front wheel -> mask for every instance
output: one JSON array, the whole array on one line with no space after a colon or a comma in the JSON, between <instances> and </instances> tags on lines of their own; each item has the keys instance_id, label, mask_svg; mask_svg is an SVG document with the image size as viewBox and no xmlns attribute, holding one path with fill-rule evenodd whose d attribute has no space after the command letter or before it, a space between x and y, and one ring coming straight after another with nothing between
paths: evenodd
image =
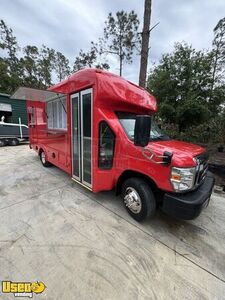
<instances>
[{"instance_id":1,"label":"front wheel","mask_svg":"<svg viewBox=\"0 0 225 300\"><path fill-rule=\"evenodd\" d=\"M128 178L124 183L122 187L122 195L124 204L129 214L137 221L143 221L145 218L154 216L156 209L156 201L153 193L151 190L150 186L143 180L139 178Z\"/></svg>"},{"instance_id":2,"label":"front wheel","mask_svg":"<svg viewBox=\"0 0 225 300\"><path fill-rule=\"evenodd\" d=\"M52 164L46 160L46 156L44 151L42 150L39 155L40 157L41 162L44 167L50 167Z\"/></svg>"}]
</instances>

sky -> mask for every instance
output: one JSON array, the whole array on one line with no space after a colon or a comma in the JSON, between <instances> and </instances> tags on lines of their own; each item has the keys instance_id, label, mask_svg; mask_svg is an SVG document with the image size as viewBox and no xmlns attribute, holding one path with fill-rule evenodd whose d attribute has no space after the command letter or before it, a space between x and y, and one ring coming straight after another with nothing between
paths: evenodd
<instances>
[{"instance_id":1,"label":"sky","mask_svg":"<svg viewBox=\"0 0 225 300\"><path fill-rule=\"evenodd\" d=\"M40 46L44 44L49 47L61 52L69 59L72 64L78 54L80 49L87 50L90 48L90 42L99 40L103 33L104 23L109 12L114 13L121 10L129 11L133 10L137 13L140 20L140 32L142 29L144 5L144 0L53 0L0 0L0 19L4 20L8 26L12 28L20 46L33 45ZM153 64L158 62L162 54L172 51L174 43L184 41L191 45L198 50L203 49L210 49L213 36L213 29L221 18L225 17L225 0L175 0L171 1L161 0L152 0L152 10L151 27L159 21L159 25L151 32L149 59L149 63L148 70ZM136 83L138 82L140 56L134 55L133 64L124 66L123 77ZM109 59L110 71L117 74L119 73L119 63L116 57L112 56Z\"/></svg>"}]
</instances>

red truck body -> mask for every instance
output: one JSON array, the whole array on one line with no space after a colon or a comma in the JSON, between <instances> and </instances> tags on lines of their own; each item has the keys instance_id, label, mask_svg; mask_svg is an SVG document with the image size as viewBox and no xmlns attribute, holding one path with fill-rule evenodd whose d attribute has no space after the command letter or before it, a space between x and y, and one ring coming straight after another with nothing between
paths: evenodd
<instances>
[{"instance_id":1,"label":"red truck body","mask_svg":"<svg viewBox=\"0 0 225 300\"><path fill-rule=\"evenodd\" d=\"M196 168L196 162L194 158L204 154L204 149L196 145L169 139L151 139L145 148L135 145L133 141L129 136L120 120L118 115L130 114L123 124L132 123L132 114L139 115L154 115L157 110L157 103L155 98L142 88L120 77L105 71L94 69L85 69L75 73L65 80L51 87L49 91L65 96L66 125L64 129L54 128L49 128L50 117L48 114L47 101L27 98L27 105L29 125L30 147L39 153L44 152L46 160L68 173L72 179L86 187L95 193L104 190L110 190L116 187L119 191L125 179L132 177L138 177L148 182L152 189L160 191L163 196L162 200L163 206L165 201L173 201L169 199L165 199L165 195L170 196L176 192L171 181L171 171L173 167L180 168ZM162 157L165 152L172 153L170 164L162 164ZM200 214L203 204L194 215L188 216L178 214L178 217L190 219ZM104 146L108 143L109 158L106 159ZM106 143L102 137L102 146L100 139L100 131L103 137L106 131L107 135ZM207 201L211 194L213 183L211 182L210 191L208 190ZM205 161L204 162L204 178L207 172ZM177 217L177 215L168 208L169 213ZM58 109L60 104L57 104Z\"/></svg>"}]
</instances>

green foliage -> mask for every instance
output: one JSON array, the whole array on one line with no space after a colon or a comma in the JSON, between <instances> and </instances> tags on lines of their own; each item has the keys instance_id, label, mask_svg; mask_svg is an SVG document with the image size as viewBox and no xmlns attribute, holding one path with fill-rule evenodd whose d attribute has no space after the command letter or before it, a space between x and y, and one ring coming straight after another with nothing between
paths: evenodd
<instances>
[{"instance_id":1,"label":"green foliage","mask_svg":"<svg viewBox=\"0 0 225 300\"><path fill-rule=\"evenodd\" d=\"M0 44L0 48L6 51L7 55L7 59L12 63L14 58L15 58L17 53L18 47L17 41L15 36L13 36L13 32L11 28L8 28L4 21L2 20L0 20L0 35L1 39Z\"/></svg>"},{"instance_id":2,"label":"green foliage","mask_svg":"<svg viewBox=\"0 0 225 300\"><path fill-rule=\"evenodd\" d=\"M75 59L74 65L73 68L74 71L77 71L87 67L93 67L101 69L106 69L107 71L110 67L108 63L107 62L101 63L101 54L99 53L98 46L92 42L91 43L91 48L89 51L85 52L82 50L80 50L79 54Z\"/></svg>"},{"instance_id":3,"label":"green foliage","mask_svg":"<svg viewBox=\"0 0 225 300\"><path fill-rule=\"evenodd\" d=\"M98 43L91 42L91 46L90 50L86 51L81 50L76 58L74 63L73 70L76 71L86 67L95 67L108 70L110 66L109 65L106 60L108 55L115 55L118 57L120 64L120 75L122 75L123 65L125 63L132 63L132 59L134 52L140 44L140 36L138 32L139 22L137 15L132 11L129 13L122 11L118 11L114 17L110 12L105 23L105 29L104 27L103 37L99 39Z\"/></svg>"},{"instance_id":4,"label":"green foliage","mask_svg":"<svg viewBox=\"0 0 225 300\"><path fill-rule=\"evenodd\" d=\"M0 71L1 69L0 78L0 91L7 92L11 93L10 92L14 90L21 82L20 78L22 70L21 65L17 56L17 53L19 48L17 43L16 38L13 34L12 29L7 27L7 26L3 20L0 20L0 49L3 54L0 58Z\"/></svg>"},{"instance_id":5,"label":"green foliage","mask_svg":"<svg viewBox=\"0 0 225 300\"><path fill-rule=\"evenodd\" d=\"M3 20L0 20L0 48L1 52L0 63L0 92L11 93L19 86L23 85L29 87L46 88L53 84L56 81L61 81L71 74L71 70L69 60L62 53L44 45L40 48L33 45L28 45L21 49L18 45L16 38L13 34L12 29L7 26ZM73 70L76 71L86 67L94 67L104 69L109 69L109 64L106 62L101 62L101 55L97 45L92 42L90 51L85 52L81 50L78 56L76 57Z\"/></svg>"},{"instance_id":6,"label":"green foliage","mask_svg":"<svg viewBox=\"0 0 225 300\"><path fill-rule=\"evenodd\" d=\"M172 53L163 55L158 66L155 67L151 72L148 82L148 89L152 91L157 97L160 102L166 101L175 106L175 107L186 100L195 98L199 101L204 101L208 96L206 91L210 86L210 66L211 62L209 53L205 53L201 51L197 51L190 46L184 43L183 44L177 43Z\"/></svg>"},{"instance_id":7,"label":"green foliage","mask_svg":"<svg viewBox=\"0 0 225 300\"><path fill-rule=\"evenodd\" d=\"M8 67L7 63L4 59L0 58L0 92L7 93L11 92L10 91L11 82L11 78L8 72Z\"/></svg>"},{"instance_id":8,"label":"green foliage","mask_svg":"<svg viewBox=\"0 0 225 300\"><path fill-rule=\"evenodd\" d=\"M224 78L225 60L225 17L218 22L218 23L214 29L214 38L212 43L211 60L211 66L212 70L211 71L212 77L211 81L210 98L211 110L216 110L216 106L220 104L221 104L220 98L221 100L224 95L224 82L225 76Z\"/></svg>"},{"instance_id":9,"label":"green foliage","mask_svg":"<svg viewBox=\"0 0 225 300\"><path fill-rule=\"evenodd\" d=\"M42 83L39 72L39 64L38 59L39 61L39 49L35 46L27 45L23 50L24 55L20 60L23 67L23 82L25 86L30 87L42 87Z\"/></svg>"},{"instance_id":10,"label":"green foliage","mask_svg":"<svg viewBox=\"0 0 225 300\"><path fill-rule=\"evenodd\" d=\"M225 17L219 21L214 29L214 37L212 45L213 45L212 53L213 55L213 70L215 78L214 79L218 81L224 79L224 75L225 57Z\"/></svg>"},{"instance_id":11,"label":"green foliage","mask_svg":"<svg viewBox=\"0 0 225 300\"><path fill-rule=\"evenodd\" d=\"M112 13L109 13L108 17L105 23L104 36L99 42L100 49L100 53L104 53L108 54L115 55L119 58L120 64L120 75L122 75L123 64L124 62L128 63L132 63L132 59L134 51L140 44L140 36L138 32L139 22L138 16L132 11L128 13L122 10L117 12L115 16L112 15Z\"/></svg>"},{"instance_id":12,"label":"green foliage","mask_svg":"<svg viewBox=\"0 0 225 300\"><path fill-rule=\"evenodd\" d=\"M54 78L60 81L65 78L70 74L69 60L60 52L43 45L40 49L37 47L32 45L28 45L21 50L13 33L12 29L7 26L3 20L0 20L0 48L1 52L0 63L0 92L11 93L19 86L22 85L30 87L42 88L46 88L53 84Z\"/></svg>"},{"instance_id":13,"label":"green foliage","mask_svg":"<svg viewBox=\"0 0 225 300\"><path fill-rule=\"evenodd\" d=\"M0 20L0 48L1 52L0 63L0 92L11 93L20 85L37 88L46 88L53 84L56 80L60 81L67 77L71 72L69 60L60 52L48 47L44 45L40 48L33 45L28 45L21 49L18 45L16 38L13 34L12 29L7 26L3 20ZM120 62L120 72L122 75L122 70L123 62L131 63L134 49L140 42L140 37L138 33L139 20L133 10L129 13L121 11L116 13L115 17L110 13L105 23L104 33L104 37L99 39L99 43L95 43L91 42L91 48L86 52L81 49L75 60L73 67L73 72L86 67L94 67L108 70L110 67L105 58L102 59L103 54L106 57L108 53L118 55Z\"/></svg>"},{"instance_id":14,"label":"green foliage","mask_svg":"<svg viewBox=\"0 0 225 300\"><path fill-rule=\"evenodd\" d=\"M220 140L218 136L222 133L217 121L221 113L222 108L225 103L225 85L221 75L224 71L222 63L224 56L223 47L221 42L224 37L225 25L225 20L219 22L215 30L215 37L213 44L218 46L218 54L215 68L215 50L213 47L212 51L196 51L193 47L183 43L176 43L173 52L163 55L158 65L153 68L148 79L148 90L155 95L159 103L159 115L164 125L167 124L177 124L177 135L174 129L166 131L179 138L186 138L186 140L194 141L198 137L192 132L196 130L199 139L199 128L203 130L201 136L204 141L207 140L207 135L211 140L213 138L211 127L208 132L204 135L204 127L209 128L209 120L217 128L216 141ZM214 41L221 37L220 43Z\"/></svg>"},{"instance_id":15,"label":"green foliage","mask_svg":"<svg viewBox=\"0 0 225 300\"><path fill-rule=\"evenodd\" d=\"M80 70L86 67L92 67L94 64L97 58L97 54L95 50L96 49L91 48L91 50L86 52L85 52L82 50L80 50L79 54L75 59L73 70L76 71Z\"/></svg>"},{"instance_id":16,"label":"green foliage","mask_svg":"<svg viewBox=\"0 0 225 300\"><path fill-rule=\"evenodd\" d=\"M179 131L183 130L188 129L192 126L200 124L206 121L208 118L210 114L208 109L202 104L194 100L188 100L182 105L178 107L176 115L177 121L176 119L178 126L179 124Z\"/></svg>"},{"instance_id":17,"label":"green foliage","mask_svg":"<svg viewBox=\"0 0 225 300\"><path fill-rule=\"evenodd\" d=\"M197 125L193 125L186 129L180 132L179 132L178 128L179 127L174 124L170 124L170 126L167 125L169 124L163 124L162 128L165 133L172 138L198 144L202 144L207 145L211 144L224 145L225 143L225 127L221 121L221 117L217 116L216 118L210 119L206 122Z\"/></svg>"},{"instance_id":18,"label":"green foliage","mask_svg":"<svg viewBox=\"0 0 225 300\"><path fill-rule=\"evenodd\" d=\"M44 45L43 44L41 50L40 48L40 53L38 61L39 66L40 66L39 70L39 74L42 82L43 82L45 86L49 86L52 85L52 77L51 75L54 68L55 53L54 49L52 49Z\"/></svg>"},{"instance_id":19,"label":"green foliage","mask_svg":"<svg viewBox=\"0 0 225 300\"><path fill-rule=\"evenodd\" d=\"M175 108L171 105L165 102L163 102L160 107L159 115L164 122L169 123L175 123L176 119L176 113Z\"/></svg>"},{"instance_id":20,"label":"green foliage","mask_svg":"<svg viewBox=\"0 0 225 300\"><path fill-rule=\"evenodd\" d=\"M215 139L216 138L218 143L225 145L225 109L223 109L223 110L213 121L215 122L215 126L211 126L212 129L214 129L213 135Z\"/></svg>"},{"instance_id":21,"label":"green foliage","mask_svg":"<svg viewBox=\"0 0 225 300\"><path fill-rule=\"evenodd\" d=\"M54 52L53 65L53 70L54 70L57 77L58 81L60 81L64 79L69 76L71 72L69 64L69 61L61 52L57 51L58 52Z\"/></svg>"}]
</instances>

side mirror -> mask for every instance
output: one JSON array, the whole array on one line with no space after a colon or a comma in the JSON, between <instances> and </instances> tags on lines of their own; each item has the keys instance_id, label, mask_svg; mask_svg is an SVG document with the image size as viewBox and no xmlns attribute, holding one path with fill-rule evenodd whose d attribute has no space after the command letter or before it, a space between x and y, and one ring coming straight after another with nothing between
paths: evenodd
<instances>
[{"instance_id":1,"label":"side mirror","mask_svg":"<svg viewBox=\"0 0 225 300\"><path fill-rule=\"evenodd\" d=\"M134 145L144 147L149 143L151 127L151 117L147 115L142 115L138 116L138 114L136 117L134 133Z\"/></svg>"}]
</instances>

